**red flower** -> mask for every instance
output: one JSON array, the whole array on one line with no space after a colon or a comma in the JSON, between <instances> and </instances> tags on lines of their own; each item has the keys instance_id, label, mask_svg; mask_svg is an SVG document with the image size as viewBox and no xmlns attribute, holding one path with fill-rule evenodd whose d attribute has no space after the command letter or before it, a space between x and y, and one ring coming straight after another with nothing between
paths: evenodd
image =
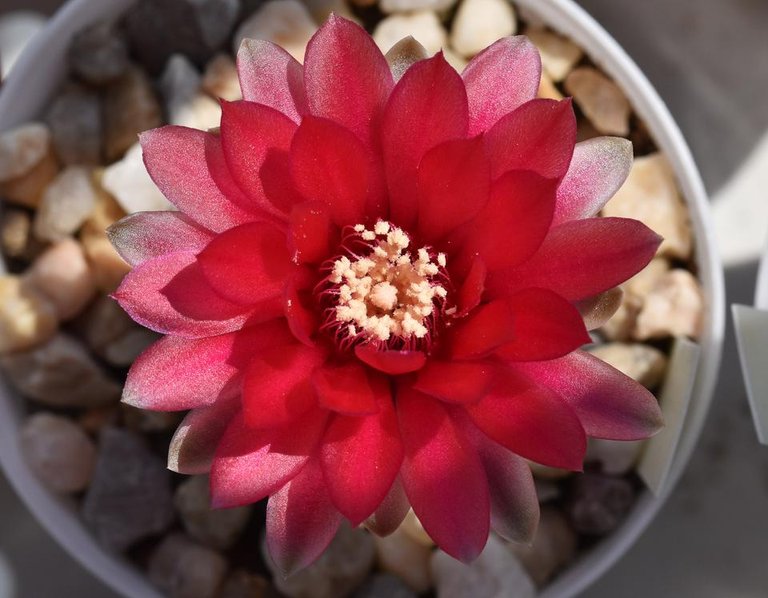
<instances>
[{"instance_id":1,"label":"red flower","mask_svg":"<svg viewBox=\"0 0 768 598\"><path fill-rule=\"evenodd\" d=\"M248 504L268 497L267 530L270 554L286 572L309 564L325 549L343 518L385 534L398 526L410 504L435 543L451 555L469 562L484 548L490 525L507 539L528 540L537 525L538 503L526 458L556 468L581 469L587 436L625 440L644 438L657 431L661 418L655 398L638 384L578 348L590 340L579 309L600 309L600 296L637 272L653 257L660 239L638 221L593 217L624 180L631 160L631 145L625 140L603 138L575 144L576 124L571 102L536 99L541 64L535 48L524 37L505 38L480 53L459 76L440 55L415 62L397 81L370 37L354 23L333 16L309 43L304 67L270 42L246 41L238 58L244 101L224 103L220 134L170 126L144 133L141 140L148 173L180 211L130 215L111 229L112 240L133 269L114 296L136 321L168 336L146 351L131 368L124 394L126 403L154 410L190 410L172 442L169 467L183 473L211 472L212 503L220 508Z\"/></svg>"}]
</instances>

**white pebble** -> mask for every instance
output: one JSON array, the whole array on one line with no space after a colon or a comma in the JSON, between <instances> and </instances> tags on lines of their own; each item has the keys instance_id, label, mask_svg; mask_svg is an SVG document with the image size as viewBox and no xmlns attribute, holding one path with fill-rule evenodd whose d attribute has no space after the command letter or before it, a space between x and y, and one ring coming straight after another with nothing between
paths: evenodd
<instances>
[{"instance_id":1,"label":"white pebble","mask_svg":"<svg viewBox=\"0 0 768 598\"><path fill-rule=\"evenodd\" d=\"M464 0L457 12L451 31L451 46L460 54L468 58L472 57L496 41L504 37L514 35L517 28L516 16L512 5L506 0Z\"/></svg>"},{"instance_id":2,"label":"white pebble","mask_svg":"<svg viewBox=\"0 0 768 598\"><path fill-rule=\"evenodd\" d=\"M435 13L431 11L420 11L412 13L391 15L382 20L377 26L373 33L374 40L381 50L386 53L396 44L407 36L411 36L422 45L430 56L441 50L447 43L447 33Z\"/></svg>"}]
</instances>

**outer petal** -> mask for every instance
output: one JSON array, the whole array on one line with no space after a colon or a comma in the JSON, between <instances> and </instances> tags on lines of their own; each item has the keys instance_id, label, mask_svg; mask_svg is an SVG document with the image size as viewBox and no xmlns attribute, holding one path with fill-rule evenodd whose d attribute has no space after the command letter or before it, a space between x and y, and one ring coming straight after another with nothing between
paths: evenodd
<instances>
[{"instance_id":1,"label":"outer petal","mask_svg":"<svg viewBox=\"0 0 768 598\"><path fill-rule=\"evenodd\" d=\"M276 493L271 496L267 504L266 525L267 546L271 557L280 570L287 576L308 566L321 555L333 539L342 521L341 515L334 507L326 488L320 465L316 460L311 460L300 473Z\"/></svg>"},{"instance_id":2,"label":"outer petal","mask_svg":"<svg viewBox=\"0 0 768 598\"><path fill-rule=\"evenodd\" d=\"M369 34L354 22L332 15L308 43L305 56L304 75L310 113L314 115L332 120L344 126L372 146L377 139L376 129L380 122L381 112L393 86L393 78L387 62Z\"/></svg>"},{"instance_id":3,"label":"outer petal","mask_svg":"<svg viewBox=\"0 0 768 598\"><path fill-rule=\"evenodd\" d=\"M455 425L442 405L437 401L410 389L405 389L397 396L398 412L405 453L401 474L406 493L415 513L427 532L443 551L464 562L470 562L480 554L487 540L489 529L490 500L488 490L488 482L476 450Z\"/></svg>"},{"instance_id":4,"label":"outer petal","mask_svg":"<svg viewBox=\"0 0 768 598\"><path fill-rule=\"evenodd\" d=\"M211 500L213 508L226 508L251 504L263 499L277 491L300 472L316 449L326 426L327 418L323 409L310 412L292 426L279 430L255 431L246 424L241 414L234 417L226 431L216 452L211 470Z\"/></svg>"},{"instance_id":5,"label":"outer petal","mask_svg":"<svg viewBox=\"0 0 768 598\"><path fill-rule=\"evenodd\" d=\"M232 186L221 159L221 143L215 135L197 130L178 126L168 126L141 133L140 138L145 166L156 185L171 202L188 216L203 226L216 233L260 217L256 205L250 206L240 191Z\"/></svg>"},{"instance_id":6,"label":"outer petal","mask_svg":"<svg viewBox=\"0 0 768 598\"><path fill-rule=\"evenodd\" d=\"M470 403L480 400L490 387L494 373L491 365L482 361L462 362L450 362L430 360L424 368L420 370L413 388L421 392L450 403Z\"/></svg>"},{"instance_id":7,"label":"outer petal","mask_svg":"<svg viewBox=\"0 0 768 598\"><path fill-rule=\"evenodd\" d=\"M621 186L627 177L631 168L633 157L632 142L626 139L614 137L599 137L576 144L568 170L558 190L554 221L557 225L570 220L589 218L596 215Z\"/></svg>"},{"instance_id":8,"label":"outer petal","mask_svg":"<svg viewBox=\"0 0 768 598\"><path fill-rule=\"evenodd\" d=\"M449 140L435 147L425 154L418 168L419 212L418 230L424 240L430 242L437 241L478 214L488 201L490 190L490 169L482 138Z\"/></svg>"},{"instance_id":9,"label":"outer petal","mask_svg":"<svg viewBox=\"0 0 768 598\"><path fill-rule=\"evenodd\" d=\"M609 365L588 353L579 351L557 360L540 363L515 364L515 368L555 391L568 403L578 416L589 436L614 440L637 440L649 437L656 433L664 423L656 397L641 385Z\"/></svg>"},{"instance_id":10,"label":"outer petal","mask_svg":"<svg viewBox=\"0 0 768 598\"><path fill-rule=\"evenodd\" d=\"M516 454L547 466L581 471L586 447L586 434L574 410L561 398L546 387L542 387L518 374L508 371L505 376L498 376L494 388L478 403L466 406L466 410L475 424L484 434Z\"/></svg>"},{"instance_id":11,"label":"outer petal","mask_svg":"<svg viewBox=\"0 0 768 598\"><path fill-rule=\"evenodd\" d=\"M471 359L484 356L514 339L514 315L506 301L498 300L482 306L473 312L467 320L458 325L450 338L452 357L456 359Z\"/></svg>"},{"instance_id":12,"label":"outer petal","mask_svg":"<svg viewBox=\"0 0 768 598\"><path fill-rule=\"evenodd\" d=\"M300 118L307 110L302 65L281 47L269 41L245 38L242 43L237 55L237 66L241 89L245 100L274 108L295 122L300 122Z\"/></svg>"},{"instance_id":13,"label":"outer petal","mask_svg":"<svg viewBox=\"0 0 768 598\"><path fill-rule=\"evenodd\" d=\"M355 349L355 355L362 361L375 369L387 374L394 375L400 375L416 371L423 367L426 362L426 356L423 352L417 351L380 350L369 344L365 345L358 345Z\"/></svg>"},{"instance_id":14,"label":"outer petal","mask_svg":"<svg viewBox=\"0 0 768 598\"><path fill-rule=\"evenodd\" d=\"M533 257L517 268L495 272L489 280L489 286L494 293L510 293L521 288L536 286L550 289L569 300L578 300L593 296L619 285L644 268L653 257L661 241L660 237L639 221L619 218L598 218L567 222L553 229Z\"/></svg>"},{"instance_id":15,"label":"outer petal","mask_svg":"<svg viewBox=\"0 0 768 598\"><path fill-rule=\"evenodd\" d=\"M312 378L312 382L320 404L325 408L344 415L360 416L373 414L377 412L378 408L376 392L363 366L355 361L339 366L332 366L328 364L316 370Z\"/></svg>"},{"instance_id":16,"label":"outer petal","mask_svg":"<svg viewBox=\"0 0 768 598\"><path fill-rule=\"evenodd\" d=\"M409 229L417 222L417 168L426 152L440 143L450 139L465 137L468 123L466 91L459 75L445 60L441 52L434 57L417 63L408 70L395 87L385 108L382 129L382 142L387 183L390 197L390 218L400 226Z\"/></svg>"},{"instance_id":17,"label":"outer petal","mask_svg":"<svg viewBox=\"0 0 768 598\"><path fill-rule=\"evenodd\" d=\"M390 535L398 528L405 518L408 513L410 506L399 476L395 480L387 495L377 508L373 515L366 520L365 525L368 529L380 537L384 537Z\"/></svg>"},{"instance_id":18,"label":"outer petal","mask_svg":"<svg viewBox=\"0 0 768 598\"><path fill-rule=\"evenodd\" d=\"M285 234L274 226L261 222L247 224L230 230L216 237L198 256L198 262L209 284L223 297L233 302L246 305L280 296L293 269L288 250Z\"/></svg>"},{"instance_id":19,"label":"outer petal","mask_svg":"<svg viewBox=\"0 0 768 598\"><path fill-rule=\"evenodd\" d=\"M532 171L546 178L560 178L567 172L573 154L576 137L576 119L572 106L572 102L569 98L561 101L546 99L536 99L529 101L501 119L486 133L485 138L491 163L492 177L496 178L512 170L527 170Z\"/></svg>"},{"instance_id":20,"label":"outer petal","mask_svg":"<svg viewBox=\"0 0 768 598\"><path fill-rule=\"evenodd\" d=\"M472 59L462 73L469 100L469 112L470 118L469 135L475 135L488 130L503 116L536 97L541 76L541 62L537 49L524 35L504 38L494 43Z\"/></svg>"}]
</instances>

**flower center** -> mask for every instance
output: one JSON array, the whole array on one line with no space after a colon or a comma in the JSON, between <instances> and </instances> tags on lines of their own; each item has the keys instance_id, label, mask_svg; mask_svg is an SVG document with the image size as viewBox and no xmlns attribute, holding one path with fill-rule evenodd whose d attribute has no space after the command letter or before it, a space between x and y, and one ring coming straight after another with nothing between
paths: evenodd
<instances>
[{"instance_id":1,"label":"flower center","mask_svg":"<svg viewBox=\"0 0 768 598\"><path fill-rule=\"evenodd\" d=\"M410 252L411 239L403 230L384 221L378 221L371 231L361 224L350 228L342 244L343 254L328 264L329 273L322 284L321 299L324 303L325 329L329 330L343 349L365 342L376 343L384 348L399 349L424 349L430 344L437 315L444 307L447 290L446 258L443 253L436 254L426 247Z\"/></svg>"}]
</instances>

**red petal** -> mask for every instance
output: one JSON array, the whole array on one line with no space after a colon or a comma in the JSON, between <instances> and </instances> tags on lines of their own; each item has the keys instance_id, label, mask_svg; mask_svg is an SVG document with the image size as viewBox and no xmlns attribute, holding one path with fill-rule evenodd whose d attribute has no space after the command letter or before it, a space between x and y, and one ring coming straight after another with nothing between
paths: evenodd
<instances>
[{"instance_id":1,"label":"red petal","mask_svg":"<svg viewBox=\"0 0 768 598\"><path fill-rule=\"evenodd\" d=\"M281 295L289 276L293 269L287 247L285 234L270 224L259 222L255 222L229 230L215 238L198 256L198 261L206 278L212 287L223 297L233 302L246 305L272 298Z\"/></svg>"},{"instance_id":2,"label":"red petal","mask_svg":"<svg viewBox=\"0 0 768 598\"><path fill-rule=\"evenodd\" d=\"M649 437L656 433L664 423L656 397L641 385L609 365L588 353L579 351L557 360L539 363L534 362L517 364L513 366L555 391L568 403L578 416L589 436L614 440L637 440Z\"/></svg>"},{"instance_id":3,"label":"red petal","mask_svg":"<svg viewBox=\"0 0 768 598\"><path fill-rule=\"evenodd\" d=\"M398 412L405 453L401 474L406 493L415 513L430 536L443 551L464 562L472 561L482 550L488 538L490 503L487 479L476 451L456 427L443 406L437 401L410 389L406 389L397 396Z\"/></svg>"},{"instance_id":4,"label":"red petal","mask_svg":"<svg viewBox=\"0 0 768 598\"><path fill-rule=\"evenodd\" d=\"M296 188L291 172L291 156L289 151L270 149L267 154L259 171L260 179L264 194L270 204L283 214L290 213L294 205L307 201Z\"/></svg>"},{"instance_id":5,"label":"red petal","mask_svg":"<svg viewBox=\"0 0 768 598\"><path fill-rule=\"evenodd\" d=\"M375 131L379 124L382 110L393 86L393 78L387 62L369 34L357 24L332 14L308 44L305 55L304 76L310 114L332 120L350 130L372 147L377 139Z\"/></svg>"},{"instance_id":6,"label":"red petal","mask_svg":"<svg viewBox=\"0 0 768 598\"><path fill-rule=\"evenodd\" d=\"M541 63L538 51L528 38L521 36L504 38L494 43L472 59L462 73L469 100L469 113L470 119L469 134L474 135L488 130L503 116L536 97L541 76Z\"/></svg>"},{"instance_id":7,"label":"red petal","mask_svg":"<svg viewBox=\"0 0 768 598\"><path fill-rule=\"evenodd\" d=\"M614 137L599 137L576 144L568 170L558 189L554 223L559 224L571 220L589 218L595 216L626 180L632 165L633 155L632 142L626 139Z\"/></svg>"},{"instance_id":8,"label":"red petal","mask_svg":"<svg viewBox=\"0 0 768 598\"><path fill-rule=\"evenodd\" d=\"M507 303L513 315L514 325L514 336L512 341L501 346L496 354L505 360L514 361L542 361L561 357L592 341L580 313L573 305L555 293L545 289L530 288L520 291L509 297Z\"/></svg>"},{"instance_id":9,"label":"red petal","mask_svg":"<svg viewBox=\"0 0 768 598\"><path fill-rule=\"evenodd\" d=\"M530 287L549 288L569 300L574 301L593 296L619 285L644 268L653 257L661 241L660 237L639 221L628 219L604 217L567 222L552 229L536 254L521 266L509 270L494 272L489 278L488 285L494 292L510 293L521 288Z\"/></svg>"},{"instance_id":10,"label":"red petal","mask_svg":"<svg viewBox=\"0 0 768 598\"><path fill-rule=\"evenodd\" d=\"M494 179L512 170L527 170L532 171L546 178L560 178L567 172L573 154L576 137L576 119L572 106L572 102L570 98L560 101L545 99L534 99L524 104L509 114L503 117L486 133L485 138L491 163L491 172Z\"/></svg>"},{"instance_id":11,"label":"red petal","mask_svg":"<svg viewBox=\"0 0 768 598\"><path fill-rule=\"evenodd\" d=\"M319 326L319 319L313 304L311 282L313 278L310 273L303 269L290 279L286 286L284 308L284 313L290 329L297 340L310 347L316 345L312 339Z\"/></svg>"},{"instance_id":12,"label":"red petal","mask_svg":"<svg viewBox=\"0 0 768 598\"><path fill-rule=\"evenodd\" d=\"M154 211L136 213L125 217L107 229L107 234L111 242L123 259L131 265L136 266L148 260L170 253L185 251L199 252L214 236L211 232L199 226L181 212Z\"/></svg>"},{"instance_id":13,"label":"red petal","mask_svg":"<svg viewBox=\"0 0 768 598\"><path fill-rule=\"evenodd\" d=\"M286 577L310 565L323 553L335 536L342 521L340 513L335 509L326 489L320 465L316 460L311 460L302 471L269 499L266 514L266 534L268 551L273 561Z\"/></svg>"},{"instance_id":14,"label":"red petal","mask_svg":"<svg viewBox=\"0 0 768 598\"><path fill-rule=\"evenodd\" d=\"M256 431L249 427L240 413L234 417L221 440L211 468L211 502L213 508L227 508L252 504L276 492L301 471L317 447L326 426L326 411L317 409L310 412L302 419L282 430Z\"/></svg>"},{"instance_id":15,"label":"red petal","mask_svg":"<svg viewBox=\"0 0 768 598\"><path fill-rule=\"evenodd\" d=\"M174 126L168 126L141 133L140 138L145 166L156 185L171 202L188 216L205 227L216 233L254 219L259 213L255 205L251 207L240 191L234 188L221 158L221 144L217 136L190 128Z\"/></svg>"},{"instance_id":16,"label":"red petal","mask_svg":"<svg viewBox=\"0 0 768 598\"><path fill-rule=\"evenodd\" d=\"M387 495L373 514L365 522L365 526L371 531L380 537L384 537L390 535L398 528L405 518L411 508L399 477L397 477L393 483Z\"/></svg>"},{"instance_id":17,"label":"red petal","mask_svg":"<svg viewBox=\"0 0 768 598\"><path fill-rule=\"evenodd\" d=\"M385 108L382 129L382 142L387 183L390 197L390 219L399 226L409 229L417 222L417 169L425 153L443 141L466 136L468 120L466 91L459 75L445 60L440 52L434 57L418 62L409 69L396 85Z\"/></svg>"},{"instance_id":18,"label":"red petal","mask_svg":"<svg viewBox=\"0 0 768 598\"><path fill-rule=\"evenodd\" d=\"M489 364L482 362L444 362L432 360L419 372L413 388L421 392L451 403L470 403L481 399L487 391L492 381L493 371Z\"/></svg>"},{"instance_id":19,"label":"red petal","mask_svg":"<svg viewBox=\"0 0 768 598\"><path fill-rule=\"evenodd\" d=\"M499 300L484 305L474 311L466 321L459 324L451 337L451 346L452 356L456 359L467 359L479 357L487 354L513 339L514 331L514 315L505 301Z\"/></svg>"},{"instance_id":20,"label":"red petal","mask_svg":"<svg viewBox=\"0 0 768 598\"><path fill-rule=\"evenodd\" d=\"M216 293L201 272L193 252L180 252L166 255L146 262L135 268L126 276L113 296L121 306L136 322L157 332L190 338L209 336L231 332L242 327L252 314L254 309L231 303Z\"/></svg>"},{"instance_id":21,"label":"red petal","mask_svg":"<svg viewBox=\"0 0 768 598\"><path fill-rule=\"evenodd\" d=\"M494 386L482 401L466 406L467 412L475 424L484 434L518 455L548 466L581 471L586 448L586 435L574 410L562 399L547 388L538 386L533 382L511 371L499 372Z\"/></svg>"},{"instance_id":22,"label":"red petal","mask_svg":"<svg viewBox=\"0 0 768 598\"><path fill-rule=\"evenodd\" d=\"M369 193L375 193L374 184L379 179L374 172L374 159L359 139L348 130L332 121L308 116L304 118L294 138L291 148L291 172L297 188L304 196L327 207L333 221L340 226L357 224L363 221Z\"/></svg>"},{"instance_id":23,"label":"red petal","mask_svg":"<svg viewBox=\"0 0 768 598\"><path fill-rule=\"evenodd\" d=\"M323 363L325 356L319 349L300 344L274 346L254 357L245 370L242 395L244 420L249 427L263 429L285 426L317 405L317 397L311 382L312 371Z\"/></svg>"},{"instance_id":24,"label":"red petal","mask_svg":"<svg viewBox=\"0 0 768 598\"><path fill-rule=\"evenodd\" d=\"M362 365L353 362L345 365L335 366L327 365L316 370L313 376L313 383L320 405L330 410L347 415L369 415L375 413L378 408L375 394L365 369Z\"/></svg>"},{"instance_id":25,"label":"red petal","mask_svg":"<svg viewBox=\"0 0 768 598\"><path fill-rule=\"evenodd\" d=\"M382 372L392 375L400 375L416 371L423 367L426 362L426 358L425 354L419 351L380 350L370 345L358 345L355 349L356 356L362 361L368 365Z\"/></svg>"},{"instance_id":26,"label":"red petal","mask_svg":"<svg viewBox=\"0 0 768 598\"><path fill-rule=\"evenodd\" d=\"M268 106L277 110L298 123L301 117L307 110L302 65L281 47L269 41L253 39L243 39L237 55L237 66L240 83L244 100Z\"/></svg>"},{"instance_id":27,"label":"red petal","mask_svg":"<svg viewBox=\"0 0 768 598\"><path fill-rule=\"evenodd\" d=\"M500 178L493 185L489 202L472 223L465 240L463 250L466 255L480 255L489 271L493 271L519 264L531 257L541 245L549 229L554 209L558 181L554 179L545 179L534 173L526 171L511 171Z\"/></svg>"},{"instance_id":28,"label":"red petal","mask_svg":"<svg viewBox=\"0 0 768 598\"><path fill-rule=\"evenodd\" d=\"M449 140L435 147L426 153L418 168L419 209L419 222L418 229L425 241L432 242L440 239L459 226L469 221L481 210L488 200L490 189L490 169L482 138Z\"/></svg>"},{"instance_id":29,"label":"red petal","mask_svg":"<svg viewBox=\"0 0 768 598\"><path fill-rule=\"evenodd\" d=\"M379 401L379 412L374 415L359 417L337 415L332 418L322 442L320 457L329 493L335 506L355 527L374 512L387 495L400 469L403 458L403 452L396 415L390 395Z\"/></svg>"},{"instance_id":30,"label":"red petal","mask_svg":"<svg viewBox=\"0 0 768 598\"><path fill-rule=\"evenodd\" d=\"M487 269L482 259L476 256L472 261L469 271L458 293L457 304L457 315L461 317L466 315L480 304L485 287L485 281L487 274Z\"/></svg>"},{"instance_id":31,"label":"red petal","mask_svg":"<svg viewBox=\"0 0 768 598\"><path fill-rule=\"evenodd\" d=\"M329 258L332 231L329 217L323 206L314 202L306 202L293 207L290 216L290 241L294 249L293 254L293 260L297 263L320 263Z\"/></svg>"}]
</instances>

